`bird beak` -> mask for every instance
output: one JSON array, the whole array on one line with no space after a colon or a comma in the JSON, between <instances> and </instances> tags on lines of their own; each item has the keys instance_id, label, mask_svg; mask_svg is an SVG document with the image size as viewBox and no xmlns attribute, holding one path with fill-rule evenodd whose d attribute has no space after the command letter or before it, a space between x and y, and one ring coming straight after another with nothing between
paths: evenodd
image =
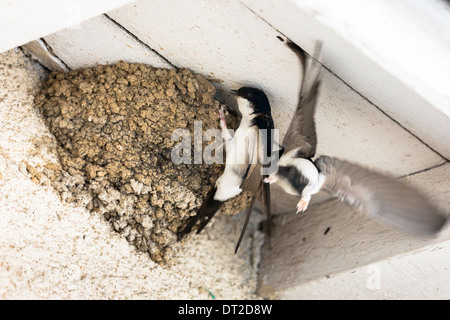
<instances>
[{"instance_id":1,"label":"bird beak","mask_svg":"<svg viewBox=\"0 0 450 320\"><path fill-rule=\"evenodd\" d=\"M231 95L238 96L238 91L236 90L232 90L230 91Z\"/></svg>"}]
</instances>

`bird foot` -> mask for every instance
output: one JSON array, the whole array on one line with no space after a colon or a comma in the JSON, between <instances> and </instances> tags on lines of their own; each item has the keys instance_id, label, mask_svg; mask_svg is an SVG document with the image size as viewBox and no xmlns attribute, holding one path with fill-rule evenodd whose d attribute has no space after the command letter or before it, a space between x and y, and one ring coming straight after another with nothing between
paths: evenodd
<instances>
[{"instance_id":1,"label":"bird foot","mask_svg":"<svg viewBox=\"0 0 450 320\"><path fill-rule=\"evenodd\" d=\"M226 141L227 141L233 138L232 137L228 131L226 122L224 110L224 107L223 104L219 110L220 124L220 126L222 130L222 138Z\"/></svg>"},{"instance_id":2,"label":"bird foot","mask_svg":"<svg viewBox=\"0 0 450 320\"><path fill-rule=\"evenodd\" d=\"M301 198L296 207L297 209L296 213L304 212L307 208L309 204L310 200L310 196L305 196Z\"/></svg>"},{"instance_id":3,"label":"bird foot","mask_svg":"<svg viewBox=\"0 0 450 320\"><path fill-rule=\"evenodd\" d=\"M278 176L274 175L270 174L272 175L268 175L270 176L264 179L263 180L264 183L267 183L272 184L278 181Z\"/></svg>"}]
</instances>

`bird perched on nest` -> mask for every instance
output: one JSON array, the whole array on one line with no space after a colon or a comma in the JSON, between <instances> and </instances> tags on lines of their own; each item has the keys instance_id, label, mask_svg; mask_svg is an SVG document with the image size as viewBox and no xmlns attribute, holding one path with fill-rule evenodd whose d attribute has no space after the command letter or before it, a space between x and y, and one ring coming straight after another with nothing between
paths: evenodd
<instances>
[{"instance_id":1,"label":"bird perched on nest","mask_svg":"<svg viewBox=\"0 0 450 320\"><path fill-rule=\"evenodd\" d=\"M317 61L292 42L288 42L288 46L298 55L304 67L301 90L298 104L282 144L280 155L278 172L271 173L263 182L270 183L278 183L286 192L300 197L297 207L297 213L306 210L312 195L323 190L354 208L361 210L380 223L392 226L417 234L430 234L439 231L443 226L447 219L426 197L418 191L396 180L354 164L328 156L321 156L316 161L311 160L315 155L317 143L314 116L323 68ZM316 49L315 58L319 54L320 46Z\"/></svg>"},{"instance_id":2,"label":"bird perched on nest","mask_svg":"<svg viewBox=\"0 0 450 320\"><path fill-rule=\"evenodd\" d=\"M248 208L242 232L236 246L235 252L237 252L244 235L255 200L258 195L262 193L262 207L270 222L270 185L263 183L263 179L268 178L268 174L264 174L264 169L270 166L273 142L273 131L274 127L269 100L262 90L250 87L243 87L238 90L232 92L237 98L238 107L242 117L238 128L233 137L228 133L222 108L220 112L222 134L226 143L226 163L224 172L218 179L195 216L190 220L183 230L179 233L178 238L181 239L192 231L193 227L200 221L196 234L200 233L217 212L225 201L234 197L244 191L252 191L253 197Z\"/></svg>"}]
</instances>

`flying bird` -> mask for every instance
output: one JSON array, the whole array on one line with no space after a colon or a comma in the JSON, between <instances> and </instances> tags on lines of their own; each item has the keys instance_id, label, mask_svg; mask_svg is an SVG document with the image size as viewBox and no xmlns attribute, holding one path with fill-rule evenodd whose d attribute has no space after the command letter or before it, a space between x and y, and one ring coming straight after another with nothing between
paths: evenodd
<instances>
[{"instance_id":1,"label":"flying bird","mask_svg":"<svg viewBox=\"0 0 450 320\"><path fill-rule=\"evenodd\" d=\"M228 133L222 108L220 112L222 134L226 143L226 162L224 172L217 180L214 187L207 196L197 213L178 235L178 239L182 239L185 235L190 233L195 225L200 222L196 234L200 233L220 208L225 201L234 197L244 191L252 191L253 197L247 211L242 232L236 246L235 252L237 252L244 235L255 200L258 195L262 194L262 203L263 213L267 214L268 219L270 222L270 184L263 183L263 179L268 178L268 174L264 174L263 168L269 167L272 155L273 137L272 131L274 127L269 100L262 90L250 87L242 87L238 90L231 91L236 97L239 110L242 116L239 126L233 137Z\"/></svg>"},{"instance_id":2,"label":"flying bird","mask_svg":"<svg viewBox=\"0 0 450 320\"><path fill-rule=\"evenodd\" d=\"M288 41L288 45L298 56L303 66L302 85L297 106L281 147L278 171L270 174L268 178L263 179L267 183L278 183L287 193L301 197L297 207L297 213L306 210L312 195L322 190L352 207L364 212L370 217L382 224L392 226L416 234L430 234L440 231L448 218L442 213L421 193L415 189L387 176L339 159L327 156L320 156L317 160L313 161L316 151L317 141L315 127L314 116L323 69L319 62L305 53L302 49L292 42ZM319 56L320 44L316 49L315 57Z\"/></svg>"}]
</instances>

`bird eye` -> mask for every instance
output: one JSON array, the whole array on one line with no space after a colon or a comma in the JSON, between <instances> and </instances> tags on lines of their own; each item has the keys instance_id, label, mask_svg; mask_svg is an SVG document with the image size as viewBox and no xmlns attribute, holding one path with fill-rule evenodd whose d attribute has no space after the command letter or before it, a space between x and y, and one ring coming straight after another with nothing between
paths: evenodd
<instances>
[{"instance_id":1,"label":"bird eye","mask_svg":"<svg viewBox=\"0 0 450 320\"><path fill-rule=\"evenodd\" d=\"M246 96L249 98L252 98L253 96L254 95L250 92L247 92Z\"/></svg>"}]
</instances>

